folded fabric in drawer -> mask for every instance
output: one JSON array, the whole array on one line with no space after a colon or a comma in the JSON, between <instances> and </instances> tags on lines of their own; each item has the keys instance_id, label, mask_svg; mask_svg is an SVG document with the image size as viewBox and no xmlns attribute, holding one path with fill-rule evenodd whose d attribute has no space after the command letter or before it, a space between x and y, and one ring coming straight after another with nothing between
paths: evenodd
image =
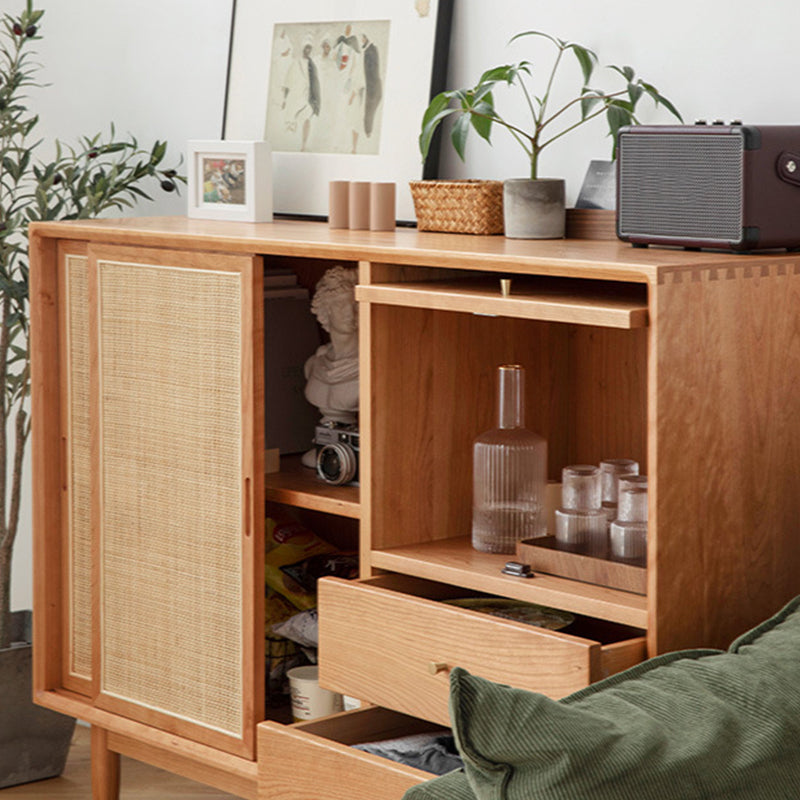
<instances>
[{"instance_id":1,"label":"folded fabric in drawer","mask_svg":"<svg viewBox=\"0 0 800 800\"><path fill-rule=\"evenodd\" d=\"M442 731L415 735L354 745L354 748L423 770L436 775L443 775L462 768L463 763L456 749L454 738L449 731Z\"/></svg>"}]
</instances>

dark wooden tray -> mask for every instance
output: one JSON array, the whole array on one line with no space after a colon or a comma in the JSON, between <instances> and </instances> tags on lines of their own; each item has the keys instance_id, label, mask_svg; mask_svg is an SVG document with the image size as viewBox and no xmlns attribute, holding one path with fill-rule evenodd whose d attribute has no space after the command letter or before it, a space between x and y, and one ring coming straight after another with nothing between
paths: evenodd
<instances>
[{"instance_id":1,"label":"dark wooden tray","mask_svg":"<svg viewBox=\"0 0 800 800\"><path fill-rule=\"evenodd\" d=\"M569 578L592 584L605 586L642 595L646 595L647 572L646 568L559 549L553 536L544 537L520 541L517 545L517 560L530 566L533 571Z\"/></svg>"}]
</instances>

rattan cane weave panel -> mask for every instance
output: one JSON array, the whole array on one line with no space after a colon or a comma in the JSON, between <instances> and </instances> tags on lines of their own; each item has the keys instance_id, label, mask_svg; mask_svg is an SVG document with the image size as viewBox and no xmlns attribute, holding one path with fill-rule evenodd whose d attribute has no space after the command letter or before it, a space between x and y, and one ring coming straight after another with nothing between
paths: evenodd
<instances>
[{"instance_id":1,"label":"rattan cane weave panel","mask_svg":"<svg viewBox=\"0 0 800 800\"><path fill-rule=\"evenodd\" d=\"M68 561L69 673L88 680L91 676L92 643L91 638L91 476L89 410L89 357L88 260L86 256L67 255L65 259L67 320L67 365L69 424L69 462Z\"/></svg>"},{"instance_id":2,"label":"rattan cane weave panel","mask_svg":"<svg viewBox=\"0 0 800 800\"><path fill-rule=\"evenodd\" d=\"M241 276L237 273L103 262L98 263L99 279L102 460L101 641L101 692L239 736L243 728L242 629Z\"/></svg>"}]
</instances>

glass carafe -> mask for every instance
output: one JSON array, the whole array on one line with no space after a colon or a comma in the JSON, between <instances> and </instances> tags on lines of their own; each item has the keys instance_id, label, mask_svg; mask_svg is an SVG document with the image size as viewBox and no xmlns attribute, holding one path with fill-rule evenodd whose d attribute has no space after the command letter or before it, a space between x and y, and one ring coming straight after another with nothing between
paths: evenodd
<instances>
[{"instance_id":1,"label":"glass carafe","mask_svg":"<svg viewBox=\"0 0 800 800\"><path fill-rule=\"evenodd\" d=\"M547 444L543 437L524 427L524 369L518 365L503 365L498 368L497 393L497 427L475 438L473 449L473 498L472 543L476 550L497 553L515 553L516 541L545 535L544 497L547 474Z\"/></svg>"}]
</instances>

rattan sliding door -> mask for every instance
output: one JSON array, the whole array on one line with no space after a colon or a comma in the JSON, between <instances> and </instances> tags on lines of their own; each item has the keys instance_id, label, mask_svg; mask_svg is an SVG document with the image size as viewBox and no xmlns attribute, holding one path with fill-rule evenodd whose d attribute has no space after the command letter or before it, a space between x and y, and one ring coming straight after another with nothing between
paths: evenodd
<instances>
[{"instance_id":1,"label":"rattan sliding door","mask_svg":"<svg viewBox=\"0 0 800 800\"><path fill-rule=\"evenodd\" d=\"M89 335L88 263L85 244L61 242L58 255L58 274L60 306L59 318L60 406L61 445L64 473L62 479L62 589L63 595L62 678L63 686L87 695L91 689L91 565L90 476L91 472L89 408Z\"/></svg>"},{"instance_id":2,"label":"rattan sliding door","mask_svg":"<svg viewBox=\"0 0 800 800\"><path fill-rule=\"evenodd\" d=\"M260 258L103 246L89 247L92 369L94 590L93 679L97 705L166 730L241 755L253 757L255 725L263 716L263 578L263 493L261 489L263 438L263 378Z\"/></svg>"}]
</instances>

